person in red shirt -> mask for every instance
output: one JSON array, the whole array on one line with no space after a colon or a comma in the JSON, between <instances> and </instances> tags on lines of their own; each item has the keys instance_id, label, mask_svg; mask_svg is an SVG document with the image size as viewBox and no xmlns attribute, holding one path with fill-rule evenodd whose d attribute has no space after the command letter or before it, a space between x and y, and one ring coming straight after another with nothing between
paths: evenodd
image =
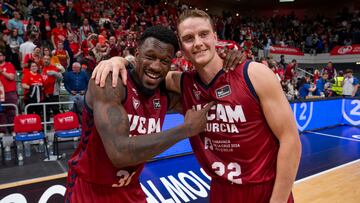
<instances>
[{"instance_id":1,"label":"person in red shirt","mask_svg":"<svg viewBox=\"0 0 360 203\"><path fill-rule=\"evenodd\" d=\"M76 57L79 57L81 53L82 53L80 49L80 45L79 43L74 41L75 36L73 35L75 34L69 34L68 37L69 46L73 54L73 58L76 59L78 58Z\"/></svg>"},{"instance_id":2,"label":"person in red shirt","mask_svg":"<svg viewBox=\"0 0 360 203\"><path fill-rule=\"evenodd\" d=\"M44 66L42 72L43 83L44 91L43 89L44 95L44 102L59 102L60 87L63 77L58 68L50 63L52 57L48 56L43 56ZM46 109L46 120L50 120L50 113L51 111L53 115L55 115L59 113L59 105L48 105Z\"/></svg>"},{"instance_id":3,"label":"person in red shirt","mask_svg":"<svg viewBox=\"0 0 360 203\"><path fill-rule=\"evenodd\" d=\"M109 39L109 46L110 50L109 55L111 57L116 56L120 56L120 51L121 51L120 47L119 47L117 42L115 36L111 36Z\"/></svg>"},{"instance_id":4,"label":"person in red shirt","mask_svg":"<svg viewBox=\"0 0 360 203\"><path fill-rule=\"evenodd\" d=\"M5 56L3 52L0 52L0 82L3 84L4 88L5 95L5 99L4 103L9 103L17 105L18 99L18 97L16 89L16 85L15 76L16 72L14 67L10 62L6 62L5 60ZM13 122L15 115L15 109L12 107L5 107L3 112L0 113L0 123L3 124L8 124ZM0 138L5 132L6 134L6 128L1 126L0 131ZM9 128L10 132L14 131L13 130L12 127Z\"/></svg>"},{"instance_id":5,"label":"person in red shirt","mask_svg":"<svg viewBox=\"0 0 360 203\"><path fill-rule=\"evenodd\" d=\"M285 80L289 80L293 79L296 66L297 66L297 62L294 58L292 61L292 62L287 65L285 72Z\"/></svg>"},{"instance_id":6,"label":"person in red shirt","mask_svg":"<svg viewBox=\"0 0 360 203\"><path fill-rule=\"evenodd\" d=\"M41 75L38 71L39 69L36 62L30 60L28 63L29 63L30 71L24 74L22 81L22 86L24 89L24 101L25 105L32 103L37 103L41 102L43 90L43 80ZM41 106L31 106L33 107L29 107L27 113L35 113L41 116L42 108Z\"/></svg>"},{"instance_id":7,"label":"person in red shirt","mask_svg":"<svg viewBox=\"0 0 360 203\"><path fill-rule=\"evenodd\" d=\"M58 48L57 47L59 41L63 42L66 39L67 35L67 31L63 27L62 21L59 18L56 23L56 28L54 28L51 32L51 41L54 48Z\"/></svg>"},{"instance_id":8,"label":"person in red shirt","mask_svg":"<svg viewBox=\"0 0 360 203\"><path fill-rule=\"evenodd\" d=\"M34 51L31 53L25 55L22 65L23 69L23 73L28 72L29 70L28 63L30 60L36 62L40 70L41 68L42 70L43 62L41 56L41 48L39 47L35 47Z\"/></svg>"}]
</instances>

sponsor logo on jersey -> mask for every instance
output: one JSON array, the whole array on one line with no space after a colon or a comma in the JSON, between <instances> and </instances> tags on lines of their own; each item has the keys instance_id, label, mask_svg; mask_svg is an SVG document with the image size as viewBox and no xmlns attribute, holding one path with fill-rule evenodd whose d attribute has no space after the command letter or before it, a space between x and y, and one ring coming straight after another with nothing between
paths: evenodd
<instances>
[{"instance_id":1,"label":"sponsor logo on jersey","mask_svg":"<svg viewBox=\"0 0 360 203\"><path fill-rule=\"evenodd\" d=\"M231 90L230 85L226 85L224 86L219 88L215 90L216 96L218 98L222 98L230 95L231 94Z\"/></svg>"},{"instance_id":2,"label":"sponsor logo on jersey","mask_svg":"<svg viewBox=\"0 0 360 203\"><path fill-rule=\"evenodd\" d=\"M217 104L212 106L207 114L207 118L208 122L207 122L205 131L208 132L221 132L237 134L239 133L239 130L237 126L238 123L242 123L246 122L246 118L243 109L241 105L237 105L233 106L229 105ZM193 106L193 110L198 110L202 109L205 105L198 104Z\"/></svg>"},{"instance_id":3,"label":"sponsor logo on jersey","mask_svg":"<svg viewBox=\"0 0 360 203\"><path fill-rule=\"evenodd\" d=\"M195 90L193 90L194 95L196 100L200 100L201 91Z\"/></svg>"},{"instance_id":4,"label":"sponsor logo on jersey","mask_svg":"<svg viewBox=\"0 0 360 203\"><path fill-rule=\"evenodd\" d=\"M130 125L130 130L129 128L130 133L129 137L133 137L134 136L148 134L156 132L160 132L161 128L161 123L160 118L152 118L140 117L142 116L128 114L129 123Z\"/></svg>"},{"instance_id":5,"label":"sponsor logo on jersey","mask_svg":"<svg viewBox=\"0 0 360 203\"><path fill-rule=\"evenodd\" d=\"M154 109L160 109L161 108L160 99L154 99L153 102Z\"/></svg>"},{"instance_id":6,"label":"sponsor logo on jersey","mask_svg":"<svg viewBox=\"0 0 360 203\"><path fill-rule=\"evenodd\" d=\"M206 149L213 150L213 146L211 141L212 140L207 137L204 137L204 149Z\"/></svg>"},{"instance_id":7,"label":"sponsor logo on jersey","mask_svg":"<svg viewBox=\"0 0 360 203\"><path fill-rule=\"evenodd\" d=\"M140 105L140 101L134 98L132 98L133 103L133 107L136 109L138 109L139 105Z\"/></svg>"}]
</instances>

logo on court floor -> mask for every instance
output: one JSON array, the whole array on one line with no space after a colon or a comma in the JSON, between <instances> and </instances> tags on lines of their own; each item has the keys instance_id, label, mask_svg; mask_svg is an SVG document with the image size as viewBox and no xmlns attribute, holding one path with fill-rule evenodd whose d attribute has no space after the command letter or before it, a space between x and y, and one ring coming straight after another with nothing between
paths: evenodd
<instances>
[{"instance_id":1,"label":"logo on court floor","mask_svg":"<svg viewBox=\"0 0 360 203\"><path fill-rule=\"evenodd\" d=\"M351 124L356 126L359 125L360 125L360 100L354 99L343 99L342 102L342 114L345 120Z\"/></svg>"},{"instance_id":2,"label":"logo on court floor","mask_svg":"<svg viewBox=\"0 0 360 203\"><path fill-rule=\"evenodd\" d=\"M294 109L293 109L297 127L299 131L303 131L306 129L310 122L312 118L313 110L313 102L305 102L301 103L294 103Z\"/></svg>"}]
</instances>

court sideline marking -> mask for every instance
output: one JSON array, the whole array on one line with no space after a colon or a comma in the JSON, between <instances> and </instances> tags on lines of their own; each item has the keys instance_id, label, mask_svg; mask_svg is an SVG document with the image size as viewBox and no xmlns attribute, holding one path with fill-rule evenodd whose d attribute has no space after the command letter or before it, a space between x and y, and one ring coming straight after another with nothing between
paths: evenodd
<instances>
[{"instance_id":1,"label":"court sideline marking","mask_svg":"<svg viewBox=\"0 0 360 203\"><path fill-rule=\"evenodd\" d=\"M330 172L347 166L353 164L358 163L356 162L360 162L360 159L358 159L353 161L352 161L338 166L321 172L315 174L301 179L294 182L296 183L293 184L298 184L300 183L316 177Z\"/></svg>"},{"instance_id":2,"label":"court sideline marking","mask_svg":"<svg viewBox=\"0 0 360 203\"><path fill-rule=\"evenodd\" d=\"M343 137L329 134L317 132L311 131L305 131L305 133L314 134L320 135L328 137L343 139L353 141L360 142L360 140L358 139Z\"/></svg>"}]
</instances>

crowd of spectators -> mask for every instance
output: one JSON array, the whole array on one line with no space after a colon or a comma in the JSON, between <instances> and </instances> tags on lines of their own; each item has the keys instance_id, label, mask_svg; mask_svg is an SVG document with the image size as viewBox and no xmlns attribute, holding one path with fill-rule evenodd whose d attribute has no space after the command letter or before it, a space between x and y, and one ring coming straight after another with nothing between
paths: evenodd
<instances>
[{"instance_id":1,"label":"crowd of spectators","mask_svg":"<svg viewBox=\"0 0 360 203\"><path fill-rule=\"evenodd\" d=\"M24 91L20 102L24 104L43 102L54 102L59 101L60 87L63 83L70 96L70 100L75 101L75 111L79 111L89 78L96 64L113 56L123 56L131 62L135 59L136 42L138 38L147 27L160 24L176 31L176 23L179 12L192 6L175 2L169 3L165 1L149 0L138 1L126 0L93 0L89 1L81 0L54 1L44 0L3 0L0 9L0 80L0 102L17 104L19 101L17 92L19 92L15 80L18 76ZM344 10L332 18L318 16L314 19L306 18L300 21L295 15L281 16L276 16L264 19L260 18L242 17L226 12L221 16L213 16L215 27L220 39L231 40L240 45L240 49L244 50L249 58L254 59L259 49L269 50L270 45L278 45L298 47L304 51L313 53L328 52L333 46L345 44L360 43L360 14ZM286 64L284 60L277 63L270 59L262 61L275 71L282 82L289 99L301 98L301 84L294 73L296 62ZM178 51L171 67L176 70L187 71L192 69L191 63L187 62L182 54ZM1 123L10 123L15 113L11 108L6 108L0 116ZM320 87L306 89L311 92L326 96L326 82L322 82L325 86L322 92ZM59 112L58 106L54 105L47 108L46 118ZM42 108L34 107L28 111L41 114ZM326 79L323 75L323 80L328 81L338 76L336 74ZM341 84L342 88L347 84L345 79ZM0 133L4 133L5 129L0 129Z\"/></svg>"},{"instance_id":2,"label":"crowd of spectators","mask_svg":"<svg viewBox=\"0 0 360 203\"><path fill-rule=\"evenodd\" d=\"M267 61L263 58L259 61L271 68L278 78L281 83L284 92L288 100L320 98L340 96L341 97L350 97L359 96L359 80L353 74L353 69L347 69L345 71L337 71L332 62L330 61L325 67L320 70L316 69L309 72L303 69L299 68L296 60L292 60L290 63L286 64L283 55L278 63L270 57Z\"/></svg>"}]
</instances>

